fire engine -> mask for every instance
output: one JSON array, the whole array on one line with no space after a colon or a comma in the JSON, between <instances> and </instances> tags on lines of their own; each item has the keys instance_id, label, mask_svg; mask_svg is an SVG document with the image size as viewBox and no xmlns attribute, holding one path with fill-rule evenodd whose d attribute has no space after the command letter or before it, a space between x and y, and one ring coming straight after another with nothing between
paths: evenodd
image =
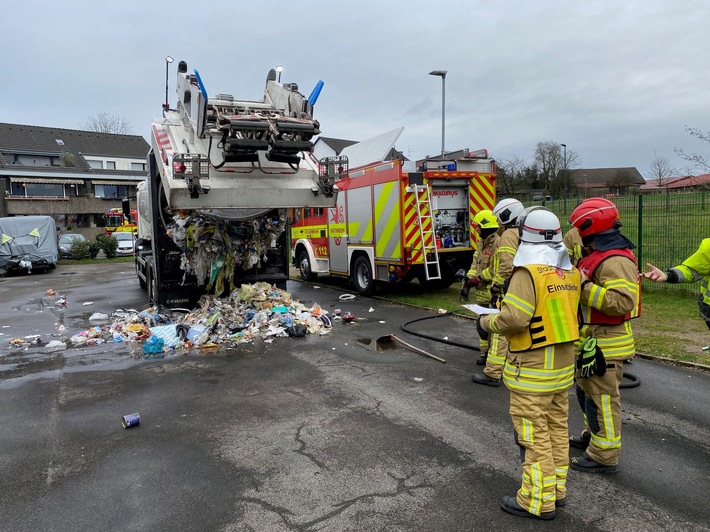
<instances>
[{"instance_id":1,"label":"fire engine","mask_svg":"<svg viewBox=\"0 0 710 532\"><path fill-rule=\"evenodd\" d=\"M421 167L416 171L406 171L401 160L384 161L349 169L347 158L340 156L321 160L322 168L335 167L341 177L337 183L339 191L336 206L327 208L307 208L296 211L292 228L292 258L303 279L313 281L320 274L348 277L360 294L369 295L374 292L377 281L395 282L417 280L423 285L432 289L448 287L454 282L457 270L470 267L477 238L470 224L478 210L493 208L496 200L496 165L485 150L472 151L464 150L461 158L433 163L434 168Z\"/></svg>"},{"instance_id":2,"label":"fire engine","mask_svg":"<svg viewBox=\"0 0 710 532\"><path fill-rule=\"evenodd\" d=\"M104 215L105 221L105 234L108 236L117 231L122 232L130 232L137 233L137 210L132 208L129 212L129 216L127 216L122 208L109 208Z\"/></svg>"}]
</instances>

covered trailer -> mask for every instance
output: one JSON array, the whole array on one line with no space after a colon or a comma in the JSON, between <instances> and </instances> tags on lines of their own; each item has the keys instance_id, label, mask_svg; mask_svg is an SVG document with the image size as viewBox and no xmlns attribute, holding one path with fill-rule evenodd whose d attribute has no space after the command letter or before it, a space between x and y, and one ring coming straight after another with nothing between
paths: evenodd
<instances>
[{"instance_id":1,"label":"covered trailer","mask_svg":"<svg viewBox=\"0 0 710 532\"><path fill-rule=\"evenodd\" d=\"M0 274L16 271L25 271L30 274L33 270L45 272L55 268L59 257L57 241L57 231L54 219L49 216L19 216L0 218Z\"/></svg>"}]
</instances>

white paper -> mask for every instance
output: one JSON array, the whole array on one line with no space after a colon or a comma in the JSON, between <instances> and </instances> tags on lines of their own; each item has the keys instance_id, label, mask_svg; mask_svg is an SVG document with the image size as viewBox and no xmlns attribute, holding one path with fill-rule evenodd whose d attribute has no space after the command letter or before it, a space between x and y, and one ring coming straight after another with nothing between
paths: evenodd
<instances>
[{"instance_id":1,"label":"white paper","mask_svg":"<svg viewBox=\"0 0 710 532\"><path fill-rule=\"evenodd\" d=\"M463 307L475 313L480 315L493 314L500 313L499 309L484 307L480 305L476 304L464 304Z\"/></svg>"}]
</instances>

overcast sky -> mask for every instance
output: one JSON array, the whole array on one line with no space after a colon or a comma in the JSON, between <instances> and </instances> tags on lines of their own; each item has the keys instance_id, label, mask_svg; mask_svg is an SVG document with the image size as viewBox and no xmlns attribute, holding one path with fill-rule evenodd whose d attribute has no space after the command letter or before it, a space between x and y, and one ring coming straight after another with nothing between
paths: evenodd
<instances>
[{"instance_id":1,"label":"overcast sky","mask_svg":"<svg viewBox=\"0 0 710 532\"><path fill-rule=\"evenodd\" d=\"M104 112L127 119L134 133L147 138L151 121L160 114L165 95L165 56L170 55L177 61L170 66L170 101L175 104L175 67L180 59L199 71L209 93L229 93L240 99L261 99L267 71L279 64L284 66L281 82L296 82L307 97L320 79L326 83L314 110L324 136L361 141L398 127L405 127L396 147L412 160L436 154L441 150L441 78L427 75L434 69L446 70L446 150L487 148L496 160L519 157L532 162L536 142L549 140L567 144L585 168L635 166L645 178L656 153L685 175L689 164L675 155L674 147L709 156L710 145L694 140L684 129L688 126L710 131L710 2L703 0L585 0L456 0L357 0L273 0L214 2L129 0L125 2L5 0L0 17L0 44L3 79L0 102L0 122L82 129L90 116Z\"/></svg>"}]
</instances>

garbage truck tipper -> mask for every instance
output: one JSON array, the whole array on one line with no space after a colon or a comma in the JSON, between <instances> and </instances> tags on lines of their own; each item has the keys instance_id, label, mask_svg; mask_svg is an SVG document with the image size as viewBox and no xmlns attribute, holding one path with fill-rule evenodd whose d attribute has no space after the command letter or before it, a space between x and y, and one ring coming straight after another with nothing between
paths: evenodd
<instances>
[{"instance_id":1,"label":"garbage truck tipper","mask_svg":"<svg viewBox=\"0 0 710 532\"><path fill-rule=\"evenodd\" d=\"M312 137L320 133L318 121L313 118L313 107L322 87L320 81L308 98L300 93L296 84L278 83L273 69L268 73L263 100L239 100L228 94L209 95L197 70L189 74L186 62L180 61L177 74L177 104L173 110L165 99L162 115L151 126L151 149L147 157L148 177L137 187L138 235L135 264L140 286L147 290L149 302L157 305L192 308L205 293L222 295L241 284L265 281L285 290L289 266L289 237L287 209L293 207L333 207L338 192L334 176L322 171L312 154Z\"/></svg>"}]
</instances>

